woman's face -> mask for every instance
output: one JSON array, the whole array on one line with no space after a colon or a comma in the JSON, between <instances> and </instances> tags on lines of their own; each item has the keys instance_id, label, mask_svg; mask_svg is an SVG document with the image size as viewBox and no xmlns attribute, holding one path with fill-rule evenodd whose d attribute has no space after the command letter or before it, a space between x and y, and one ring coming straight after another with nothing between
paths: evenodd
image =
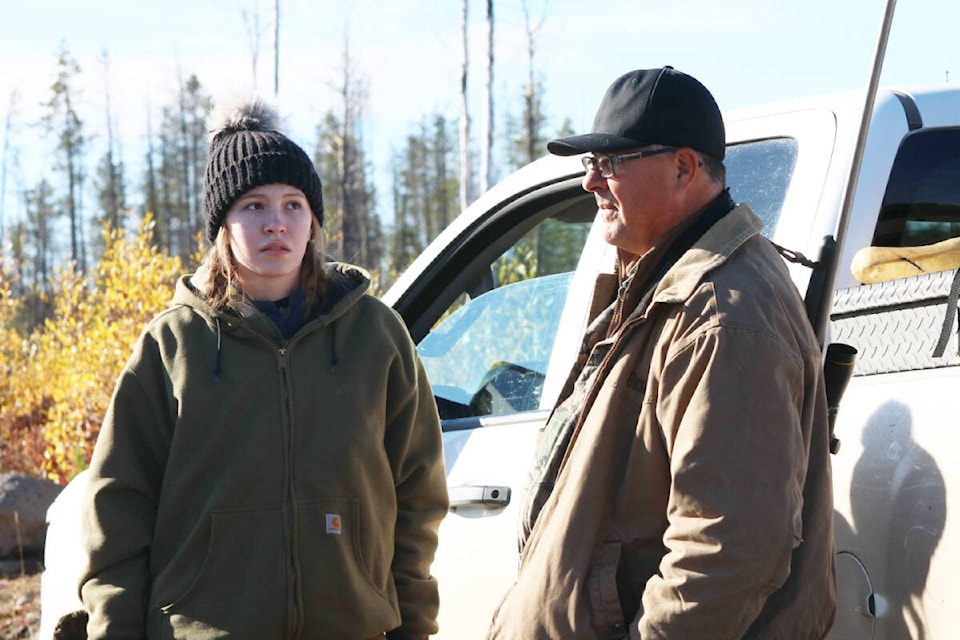
<instances>
[{"instance_id":1,"label":"woman's face","mask_svg":"<svg viewBox=\"0 0 960 640\"><path fill-rule=\"evenodd\" d=\"M312 233L313 214L304 193L296 187L284 184L269 184L256 187L242 195L233 205L226 215L224 226L229 233L229 242L237 268L239 283L246 294L255 300L279 300L291 294L297 284L303 257Z\"/></svg>"}]
</instances>

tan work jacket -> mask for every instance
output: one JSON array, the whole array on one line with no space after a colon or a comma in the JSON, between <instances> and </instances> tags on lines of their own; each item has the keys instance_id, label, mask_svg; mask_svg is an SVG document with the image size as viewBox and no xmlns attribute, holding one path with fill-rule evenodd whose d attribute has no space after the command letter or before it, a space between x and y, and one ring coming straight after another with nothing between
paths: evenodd
<instances>
[{"instance_id":1,"label":"tan work jacket","mask_svg":"<svg viewBox=\"0 0 960 640\"><path fill-rule=\"evenodd\" d=\"M519 577L494 616L488 638L499 640L641 638L645 640L775 638L802 640L824 637L832 622L835 608L833 513L827 415L820 352L800 298L776 249L759 234L763 224L742 204L711 227L660 280L650 302L631 310L616 334L594 346L594 362L579 419L553 489L537 519L524 551Z\"/></svg>"}]
</instances>

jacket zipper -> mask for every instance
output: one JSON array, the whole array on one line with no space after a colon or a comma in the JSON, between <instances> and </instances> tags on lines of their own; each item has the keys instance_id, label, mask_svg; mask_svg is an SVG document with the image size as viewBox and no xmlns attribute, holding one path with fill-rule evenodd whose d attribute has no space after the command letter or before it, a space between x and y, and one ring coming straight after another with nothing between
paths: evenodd
<instances>
[{"instance_id":1,"label":"jacket zipper","mask_svg":"<svg viewBox=\"0 0 960 640\"><path fill-rule=\"evenodd\" d=\"M294 430L290 378L287 364L288 345L278 348L278 363L281 382L281 405L284 409L282 424L283 436L285 440L284 479L284 497L285 525L288 531L287 540L288 547L287 552L290 575L290 590L289 595L290 609L290 638L296 639L301 637L303 622L302 603L298 552L298 520L296 492L293 481L294 441Z\"/></svg>"},{"instance_id":2,"label":"jacket zipper","mask_svg":"<svg viewBox=\"0 0 960 640\"><path fill-rule=\"evenodd\" d=\"M290 574L289 590L288 594L290 610L288 617L288 637L292 640L299 640L303 634L304 623L301 576L298 549L298 515L296 493L293 478L294 440L293 407L291 392L292 385L289 377L288 356L290 348L303 334L302 328L287 342L280 346L254 331L250 331L258 339L264 341L277 350L279 372L281 384L281 405L283 409L281 424L281 435L285 440L283 483L284 498L282 503L283 525L286 530L287 557Z\"/></svg>"}]
</instances>

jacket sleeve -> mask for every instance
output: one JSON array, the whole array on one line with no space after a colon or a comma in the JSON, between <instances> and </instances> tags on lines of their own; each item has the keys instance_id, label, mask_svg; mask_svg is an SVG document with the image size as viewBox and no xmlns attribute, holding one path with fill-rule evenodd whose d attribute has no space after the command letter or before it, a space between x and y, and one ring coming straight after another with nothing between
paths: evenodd
<instances>
[{"instance_id":1,"label":"jacket sleeve","mask_svg":"<svg viewBox=\"0 0 960 640\"><path fill-rule=\"evenodd\" d=\"M802 496L809 442L803 433L804 362L798 352L771 333L743 328L715 327L681 348L666 365L656 408L670 456L671 481L667 512L668 524L664 537L666 550L657 573L648 580L634 626L644 640L700 637L707 628L714 639L740 639L761 610L768 596L785 582L790 572L792 552L802 538Z\"/></svg>"},{"instance_id":2,"label":"jacket sleeve","mask_svg":"<svg viewBox=\"0 0 960 640\"><path fill-rule=\"evenodd\" d=\"M119 377L95 447L90 466L90 478L84 502L81 538L89 561L80 583L81 598L89 614L88 633L91 640L108 637L112 640L143 638L146 608L150 590L149 559L159 490L169 444L167 431L162 425L167 405L156 395L148 392L143 380L153 378L150 369L160 368L158 355L146 356L143 337L130 362Z\"/></svg>"},{"instance_id":3,"label":"jacket sleeve","mask_svg":"<svg viewBox=\"0 0 960 640\"><path fill-rule=\"evenodd\" d=\"M390 640L423 640L437 632L439 597L437 581L430 573L438 541L438 527L448 509L448 501L440 424L435 401L423 367L408 337L407 351L402 374L391 375L389 396L401 399L388 414L385 445L393 470L398 511L395 529L395 548L392 568L402 621L401 626L386 634Z\"/></svg>"}]
</instances>

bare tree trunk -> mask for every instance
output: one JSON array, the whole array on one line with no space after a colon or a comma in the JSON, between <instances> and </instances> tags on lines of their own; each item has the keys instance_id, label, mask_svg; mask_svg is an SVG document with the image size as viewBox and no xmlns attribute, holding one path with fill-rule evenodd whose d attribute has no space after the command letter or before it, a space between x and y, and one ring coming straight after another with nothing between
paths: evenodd
<instances>
[{"instance_id":1,"label":"bare tree trunk","mask_svg":"<svg viewBox=\"0 0 960 640\"><path fill-rule=\"evenodd\" d=\"M487 38L487 72L484 89L485 98L485 107L482 125L483 135L483 144L481 152L481 182L480 193L486 192L493 184L493 164L491 159L494 136L494 110L493 89L494 67L494 23L493 0L487 0L486 22Z\"/></svg>"},{"instance_id":2,"label":"bare tree trunk","mask_svg":"<svg viewBox=\"0 0 960 640\"><path fill-rule=\"evenodd\" d=\"M341 101L339 117L331 117L331 134L335 180L329 183L337 185L337 194L331 201L331 209L336 211L334 230L339 224L339 232L332 243L339 246L339 256L342 260L372 268L379 259L379 250L376 246L376 224L372 212L372 196L366 178L361 125L366 94L363 76L358 70L350 53L349 39L345 36L343 53L342 82L337 89Z\"/></svg>"},{"instance_id":3,"label":"bare tree trunk","mask_svg":"<svg viewBox=\"0 0 960 640\"><path fill-rule=\"evenodd\" d=\"M546 1L543 7L543 15L535 26L531 24L530 12L527 0L523 0L522 4L527 42L528 66L528 76L524 99L525 103L525 114L524 122L526 147L525 151L526 163L533 162L539 154L537 147L542 119L540 111L540 102L536 93L537 89L535 75L535 56L536 46L535 41L537 33L544 24L546 13Z\"/></svg>"},{"instance_id":4,"label":"bare tree trunk","mask_svg":"<svg viewBox=\"0 0 960 640\"><path fill-rule=\"evenodd\" d=\"M64 131L68 133L63 146L63 165L68 184L67 207L70 220L71 240L71 258L81 273L85 273L86 267L82 243L83 241L81 219L82 212L79 201L80 185L83 175L80 160L81 150L79 128L79 121L73 108L70 94L66 88L63 95L64 113Z\"/></svg>"},{"instance_id":5,"label":"bare tree trunk","mask_svg":"<svg viewBox=\"0 0 960 640\"><path fill-rule=\"evenodd\" d=\"M84 193L82 187L82 183L85 176L85 172L82 166L78 169L76 190L77 226L80 241L79 248L80 256L79 261L81 273L87 273L87 256L88 244L87 233L85 229L85 219L82 213L84 211L83 202ZM71 188L71 192L75 191Z\"/></svg>"},{"instance_id":6,"label":"bare tree trunk","mask_svg":"<svg viewBox=\"0 0 960 640\"><path fill-rule=\"evenodd\" d=\"M78 202L78 195L83 173L80 164L83 145L82 124L73 108L70 83L79 72L79 68L64 48L61 52L58 62L59 67L58 78L52 88L53 96L47 104L50 111L45 122L51 127L50 131L59 136L58 147L59 160L58 169L63 172L67 185L67 194L64 204L70 221L71 259L81 272L85 270L81 248L81 240L79 219L81 212Z\"/></svg>"},{"instance_id":7,"label":"bare tree trunk","mask_svg":"<svg viewBox=\"0 0 960 640\"><path fill-rule=\"evenodd\" d=\"M257 86L257 69L259 56L261 32L260 19L259 0L255 0L254 7L252 13L245 9L241 9L241 11L248 38L248 43L251 59L251 66L253 85Z\"/></svg>"},{"instance_id":8,"label":"bare tree trunk","mask_svg":"<svg viewBox=\"0 0 960 640\"><path fill-rule=\"evenodd\" d=\"M160 215L159 198L158 193L155 162L154 135L152 129L151 108L148 100L146 110L147 132L146 136L147 148L145 159L147 165L143 188L144 194L144 214L150 212L153 216L155 224L160 231L159 238L162 247L169 251L170 247L167 237L167 221L165 217Z\"/></svg>"},{"instance_id":9,"label":"bare tree trunk","mask_svg":"<svg viewBox=\"0 0 960 640\"><path fill-rule=\"evenodd\" d=\"M181 254L185 254L186 248L190 246L193 224L197 217L194 207L194 200L191 196L197 186L192 183L193 172L191 168L194 163L193 151L188 130L187 117L187 101L185 83L181 80L179 84L178 95L178 121L180 141L182 152L180 160L180 171L184 182L182 186L183 194L183 205L185 209L184 222L179 230L178 239Z\"/></svg>"},{"instance_id":10,"label":"bare tree trunk","mask_svg":"<svg viewBox=\"0 0 960 640\"><path fill-rule=\"evenodd\" d=\"M108 53L104 51L102 57L102 63L104 71L104 91L107 144L106 161L106 184L104 188L105 197L101 198L104 209L104 220L110 224L111 228L116 229L121 227L121 214L124 207L123 196L122 178L119 174L118 169L119 153L115 153L116 142L114 138L113 121L109 75L109 62Z\"/></svg>"},{"instance_id":11,"label":"bare tree trunk","mask_svg":"<svg viewBox=\"0 0 960 640\"><path fill-rule=\"evenodd\" d=\"M4 142L2 152L2 161L0 161L0 260L2 260L4 252L6 235L5 234L5 211L6 181L9 156L10 142L10 138L12 127L12 120L16 109L17 95L16 88L10 93L10 100L4 130ZM3 265L0 261L0 270Z\"/></svg>"},{"instance_id":12,"label":"bare tree trunk","mask_svg":"<svg viewBox=\"0 0 960 640\"><path fill-rule=\"evenodd\" d=\"M460 203L461 209L466 209L470 201L470 185L471 181L469 141L470 135L470 121L468 107L468 11L468 0L462 0L462 23L461 21L463 51L461 81L461 114L459 130L460 136Z\"/></svg>"},{"instance_id":13,"label":"bare tree trunk","mask_svg":"<svg viewBox=\"0 0 960 640\"><path fill-rule=\"evenodd\" d=\"M273 85L274 97L278 96L279 90L279 43L280 15L279 0L274 0L273 10L274 36L273 48L274 66L273 71L274 81Z\"/></svg>"},{"instance_id":14,"label":"bare tree trunk","mask_svg":"<svg viewBox=\"0 0 960 640\"><path fill-rule=\"evenodd\" d=\"M339 140L339 153L337 159L339 178L339 218L341 225L340 242L341 256L344 261L357 261L355 240L357 236L353 227L356 222L356 214L354 210L350 186L352 179L352 165L351 161L352 147L350 134L352 122L350 98L351 78L351 62L348 45L345 43L341 110Z\"/></svg>"}]
</instances>

